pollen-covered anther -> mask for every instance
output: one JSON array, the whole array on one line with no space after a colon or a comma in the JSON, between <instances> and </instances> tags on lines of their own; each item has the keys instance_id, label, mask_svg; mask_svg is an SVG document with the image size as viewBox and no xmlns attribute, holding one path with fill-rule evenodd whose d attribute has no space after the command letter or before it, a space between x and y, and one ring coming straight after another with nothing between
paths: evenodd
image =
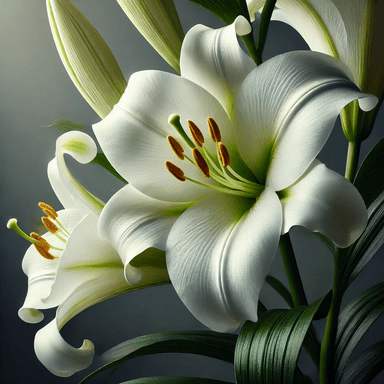
<instances>
[{"instance_id":1,"label":"pollen-covered anther","mask_svg":"<svg viewBox=\"0 0 384 384\"><path fill-rule=\"evenodd\" d=\"M38 253L45 258L49 260L53 260L57 258L57 257L53 255L39 243L35 243L34 245Z\"/></svg>"},{"instance_id":2,"label":"pollen-covered anther","mask_svg":"<svg viewBox=\"0 0 384 384\"><path fill-rule=\"evenodd\" d=\"M58 216L57 212L49 205L45 203L41 202L38 203L39 206L43 211L50 219L55 220Z\"/></svg>"},{"instance_id":3,"label":"pollen-covered anther","mask_svg":"<svg viewBox=\"0 0 384 384\"><path fill-rule=\"evenodd\" d=\"M194 160L196 165L204 175L207 179L208 178L210 177L210 173L208 165L203 157L197 148L194 148L192 151Z\"/></svg>"},{"instance_id":4,"label":"pollen-covered anther","mask_svg":"<svg viewBox=\"0 0 384 384\"><path fill-rule=\"evenodd\" d=\"M220 142L221 140L221 134L218 126L214 119L210 117L208 117L207 122L208 122L209 132L211 139L215 142Z\"/></svg>"},{"instance_id":5,"label":"pollen-covered anther","mask_svg":"<svg viewBox=\"0 0 384 384\"><path fill-rule=\"evenodd\" d=\"M31 234L30 232L30 237L32 237L34 239L39 240L37 241L39 242L34 244L36 245L47 250L48 251L51 247L49 243L41 236L34 232L32 232Z\"/></svg>"},{"instance_id":6,"label":"pollen-covered anther","mask_svg":"<svg viewBox=\"0 0 384 384\"><path fill-rule=\"evenodd\" d=\"M184 156L183 154L184 150L180 143L173 137L170 135L168 135L167 138L169 144L171 148L176 155L180 160L184 160Z\"/></svg>"},{"instance_id":7,"label":"pollen-covered anther","mask_svg":"<svg viewBox=\"0 0 384 384\"><path fill-rule=\"evenodd\" d=\"M176 178L181 181L185 181L186 180L184 172L178 167L174 164L169 161L166 161L165 164L166 167L171 174Z\"/></svg>"},{"instance_id":8,"label":"pollen-covered anther","mask_svg":"<svg viewBox=\"0 0 384 384\"><path fill-rule=\"evenodd\" d=\"M54 233L58 232L58 227L48 218L50 217L42 217L41 219L43 223L48 231L54 234Z\"/></svg>"},{"instance_id":9,"label":"pollen-covered anther","mask_svg":"<svg viewBox=\"0 0 384 384\"><path fill-rule=\"evenodd\" d=\"M218 142L218 151L220 159L221 162L224 167L226 167L230 166L230 159L228 151L224 144L222 142Z\"/></svg>"},{"instance_id":10,"label":"pollen-covered anther","mask_svg":"<svg viewBox=\"0 0 384 384\"><path fill-rule=\"evenodd\" d=\"M188 119L187 123L191 133L193 139L196 145L202 148L202 147L204 143L204 137L202 133L195 123L193 121L189 120Z\"/></svg>"}]
</instances>

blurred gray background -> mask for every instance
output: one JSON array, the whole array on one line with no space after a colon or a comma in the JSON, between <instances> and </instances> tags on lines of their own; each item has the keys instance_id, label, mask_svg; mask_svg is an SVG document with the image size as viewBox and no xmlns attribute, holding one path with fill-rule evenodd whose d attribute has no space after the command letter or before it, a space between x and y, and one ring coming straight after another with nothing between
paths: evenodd
<instances>
[{"instance_id":1,"label":"blurred gray background","mask_svg":"<svg viewBox=\"0 0 384 384\"><path fill-rule=\"evenodd\" d=\"M49 373L34 356L33 341L35 332L54 317L54 310L47 311L43 322L36 325L26 324L18 318L17 312L24 300L27 288L27 279L21 269L21 261L29 244L7 229L6 224L9 218L16 217L21 227L27 232L39 229L41 212L36 203L43 201L60 210L60 205L49 185L46 173L47 163L53 158L55 141L61 133L57 128L46 128L47 125L58 119L66 119L87 125L85 131L92 135L90 125L100 120L96 114L83 99L69 78L56 51L47 20L45 0L1 0L0 25L0 95L1 223L0 227L2 243L1 252L1 380L6 383L78 383L94 366L67 379L58 378ZM125 340L141 335L168 330L204 329L180 302L171 285L126 294L109 300L87 310L70 321L62 331L63 337L74 346L80 346L84 338L93 340L98 354ZM174 72L139 34L114 0L74 0L75 5L85 14L102 35L112 50L127 80L136 71L148 68ZM139 358L126 363L108 382L117 383L134 378L165 375L190 376L213 378L234 382L233 365L200 356L166 354ZM309 236L301 228L293 228L292 238L307 295L311 303L331 288L333 263L331 254L319 241ZM95 194L105 201L122 186L119 182L102 169L95 165L78 166L68 161L79 181ZM272 23L265 52L264 59L286 51L308 48L298 34L290 28L279 23ZM329 167L343 174L347 144L338 122L329 141L319 157ZM188 31L194 24L201 23L215 28L223 25L221 21L197 5L186 0L175 0L184 30ZM345 302L383 279L384 262L382 251L374 259L346 293ZM384 135L384 114L381 110L371 137L363 143L362 156ZM357 347L359 351L384 337L383 318L380 318L366 335L363 343ZM284 302L266 285L261 298L267 307L286 307ZM278 254L270 273L285 282L283 266ZM299 363L305 373L316 376L315 368L304 354ZM384 378L382 373L373 383L382 383ZM321 334L324 321L315 324Z\"/></svg>"}]
</instances>

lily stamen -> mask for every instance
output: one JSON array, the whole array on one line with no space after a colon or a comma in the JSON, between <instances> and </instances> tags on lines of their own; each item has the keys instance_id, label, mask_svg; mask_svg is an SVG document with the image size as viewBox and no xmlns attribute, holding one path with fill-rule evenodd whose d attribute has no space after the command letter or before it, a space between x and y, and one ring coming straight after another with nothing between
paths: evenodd
<instances>
[{"instance_id":1,"label":"lily stamen","mask_svg":"<svg viewBox=\"0 0 384 384\"><path fill-rule=\"evenodd\" d=\"M56 247L52 245L45 239L41 236L34 232L33 232L29 235L34 239L35 239L39 241L37 244L41 246L46 248L47 250L51 249L55 249L61 251L65 250L62 248Z\"/></svg>"},{"instance_id":2,"label":"lily stamen","mask_svg":"<svg viewBox=\"0 0 384 384\"><path fill-rule=\"evenodd\" d=\"M53 234L59 239L65 243L66 243L66 240L60 236L57 232L59 231L59 228L48 218L50 217L42 217L41 219L47 230Z\"/></svg>"},{"instance_id":3,"label":"lily stamen","mask_svg":"<svg viewBox=\"0 0 384 384\"><path fill-rule=\"evenodd\" d=\"M218 126L216 122L212 117L208 117L207 120L209 129L209 133L211 138L214 142L221 142L221 134Z\"/></svg>"},{"instance_id":4,"label":"lily stamen","mask_svg":"<svg viewBox=\"0 0 384 384\"><path fill-rule=\"evenodd\" d=\"M196 165L206 178L209 178L210 176L210 171L208 165L203 157L197 148L194 148L192 151L193 157Z\"/></svg>"},{"instance_id":5,"label":"lily stamen","mask_svg":"<svg viewBox=\"0 0 384 384\"><path fill-rule=\"evenodd\" d=\"M184 150L180 143L173 137L169 135L168 134L167 139L169 144L171 148L176 155L180 160L184 160L184 156L183 154Z\"/></svg>"},{"instance_id":6,"label":"lily stamen","mask_svg":"<svg viewBox=\"0 0 384 384\"><path fill-rule=\"evenodd\" d=\"M58 215L54 208L51 206L43 202L39 202L38 204L39 206L48 217L52 220L56 221L58 224L62 229L62 230L66 232L65 235L69 236L70 234L60 222L58 219Z\"/></svg>"},{"instance_id":7,"label":"lily stamen","mask_svg":"<svg viewBox=\"0 0 384 384\"><path fill-rule=\"evenodd\" d=\"M194 122L190 120L188 120L187 123L191 133L193 139L196 145L202 148L205 140L203 134Z\"/></svg>"},{"instance_id":8,"label":"lily stamen","mask_svg":"<svg viewBox=\"0 0 384 384\"><path fill-rule=\"evenodd\" d=\"M34 245L38 253L45 258L49 260L53 260L57 258L57 257L51 254L44 246L40 245L40 243L39 243L34 244Z\"/></svg>"},{"instance_id":9,"label":"lily stamen","mask_svg":"<svg viewBox=\"0 0 384 384\"><path fill-rule=\"evenodd\" d=\"M230 159L229 154L227 149L222 142L218 142L218 151L220 160L223 167L227 167L230 166Z\"/></svg>"},{"instance_id":10,"label":"lily stamen","mask_svg":"<svg viewBox=\"0 0 384 384\"><path fill-rule=\"evenodd\" d=\"M171 174L176 178L181 181L185 181L185 179L186 179L183 171L178 167L174 164L168 161L166 161L165 164L166 167Z\"/></svg>"}]
</instances>

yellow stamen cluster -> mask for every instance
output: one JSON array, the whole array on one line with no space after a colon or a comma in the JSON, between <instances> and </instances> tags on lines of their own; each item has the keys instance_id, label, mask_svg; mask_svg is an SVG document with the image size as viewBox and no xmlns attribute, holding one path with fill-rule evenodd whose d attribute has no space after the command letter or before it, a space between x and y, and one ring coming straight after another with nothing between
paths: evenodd
<instances>
[{"instance_id":1,"label":"yellow stamen cluster","mask_svg":"<svg viewBox=\"0 0 384 384\"><path fill-rule=\"evenodd\" d=\"M49 205L45 203L41 202L38 203L39 206L43 211L50 219L55 220L58 216L57 212Z\"/></svg>"},{"instance_id":2,"label":"yellow stamen cluster","mask_svg":"<svg viewBox=\"0 0 384 384\"><path fill-rule=\"evenodd\" d=\"M51 248L50 244L42 237L36 233L32 232L30 236L39 241L36 243L34 243L35 248L40 255L49 260L53 260L58 257L51 254L49 251Z\"/></svg>"},{"instance_id":3,"label":"yellow stamen cluster","mask_svg":"<svg viewBox=\"0 0 384 384\"><path fill-rule=\"evenodd\" d=\"M53 234L56 234L54 233L58 232L58 227L51 221L49 217L42 217L41 219L47 230Z\"/></svg>"}]
</instances>

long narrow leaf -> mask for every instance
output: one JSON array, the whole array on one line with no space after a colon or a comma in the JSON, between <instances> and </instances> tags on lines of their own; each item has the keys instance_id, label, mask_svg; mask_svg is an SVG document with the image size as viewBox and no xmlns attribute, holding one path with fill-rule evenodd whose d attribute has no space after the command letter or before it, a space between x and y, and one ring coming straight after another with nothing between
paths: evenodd
<instances>
[{"instance_id":1,"label":"long narrow leaf","mask_svg":"<svg viewBox=\"0 0 384 384\"><path fill-rule=\"evenodd\" d=\"M348 305L339 316L339 324L336 339L335 368L337 379L341 378L348 360L357 345L366 332L370 327L384 311L384 281L369 289L360 295L350 303Z\"/></svg>"},{"instance_id":2,"label":"long narrow leaf","mask_svg":"<svg viewBox=\"0 0 384 384\"><path fill-rule=\"evenodd\" d=\"M86 377L81 383L85 382L100 372L109 369L114 369L121 365L125 361L141 356L162 353L189 353L203 355L225 361L230 363L234 363L234 353L237 337L235 334L225 334L208 331L171 331L142 336L129 340L114 347L109 350L102 355L102 359L106 364Z\"/></svg>"},{"instance_id":3,"label":"long narrow leaf","mask_svg":"<svg viewBox=\"0 0 384 384\"><path fill-rule=\"evenodd\" d=\"M96 157L92 160L92 162L100 165L117 178L121 181L127 184L127 182L114 168L110 163L104 154L105 153L97 153Z\"/></svg>"},{"instance_id":4,"label":"long narrow leaf","mask_svg":"<svg viewBox=\"0 0 384 384\"><path fill-rule=\"evenodd\" d=\"M238 384L246 384L255 382L259 384L270 384L274 383L279 384L288 384L298 382L303 383L310 382L309 378L304 377L297 367L297 362L306 334L315 315L321 306L325 298L325 296L309 306L302 306L288 310L275 310L269 311L261 315L257 323L246 322L240 333L236 347L235 356L235 370L236 380Z\"/></svg>"},{"instance_id":5,"label":"long narrow leaf","mask_svg":"<svg viewBox=\"0 0 384 384\"><path fill-rule=\"evenodd\" d=\"M295 307L294 306L293 299L291 294L287 288L280 281L274 277L267 274L266 281L284 300L288 305L291 308Z\"/></svg>"},{"instance_id":6,"label":"long narrow leaf","mask_svg":"<svg viewBox=\"0 0 384 384\"><path fill-rule=\"evenodd\" d=\"M362 353L354 360L349 364L347 366L340 380L340 384L369 384L384 368L384 341L380 341L367 349Z\"/></svg>"}]
</instances>

